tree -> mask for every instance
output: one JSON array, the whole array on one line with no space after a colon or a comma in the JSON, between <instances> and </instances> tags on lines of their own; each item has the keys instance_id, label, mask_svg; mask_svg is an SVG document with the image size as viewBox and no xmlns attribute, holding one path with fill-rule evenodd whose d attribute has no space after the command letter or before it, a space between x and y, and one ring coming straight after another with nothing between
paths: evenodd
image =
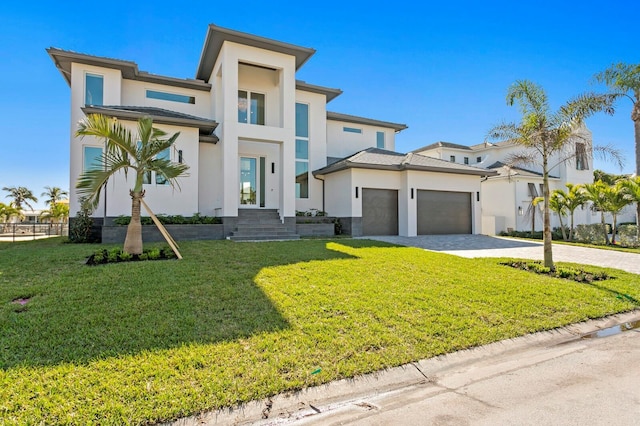
<instances>
[{"instance_id":1,"label":"tree","mask_svg":"<svg viewBox=\"0 0 640 426\"><path fill-rule=\"evenodd\" d=\"M635 154L636 166L635 170L636 176L640 176L640 64L632 64L618 63L612 65L605 70L595 75L595 81L606 84L616 98L628 98L632 103L631 118L634 124L635 148ZM636 206L636 218L640 217L640 202ZM640 223L636 223L640 228Z\"/></svg>"},{"instance_id":2,"label":"tree","mask_svg":"<svg viewBox=\"0 0 640 426\"><path fill-rule=\"evenodd\" d=\"M555 212L558 214L562 236L564 241L568 240L565 227L562 218L567 215L568 211L565 198L560 194L565 192L561 190L555 190L550 194L549 205L550 210ZM539 203L544 201L544 197L536 197L533 202L533 206L537 206Z\"/></svg>"},{"instance_id":3,"label":"tree","mask_svg":"<svg viewBox=\"0 0 640 426\"><path fill-rule=\"evenodd\" d=\"M606 193L608 185L601 181L597 181L590 184L584 184L582 187L583 194L587 200L592 202L592 208L601 213L601 223L604 235L606 245L609 245L609 239L604 215L607 208L607 198Z\"/></svg>"},{"instance_id":4,"label":"tree","mask_svg":"<svg viewBox=\"0 0 640 426\"><path fill-rule=\"evenodd\" d=\"M577 208L583 206L587 201L583 193L582 189L582 185L578 185L567 183L566 185L568 192L557 190L560 196L564 199L564 203L569 213L570 217L569 241L573 241L574 227L574 213Z\"/></svg>"},{"instance_id":5,"label":"tree","mask_svg":"<svg viewBox=\"0 0 640 426\"><path fill-rule=\"evenodd\" d=\"M94 210L97 205L101 191L110 178L122 171L126 179L130 171L134 174L135 180L133 188L129 191L132 201L130 224L128 226L123 251L133 255L138 255L142 253L143 248L140 218L141 201L145 194L143 187L145 175L153 171L158 177L163 178L172 186L179 187L178 177L183 176L189 167L185 164L176 163L159 154L171 148L179 136L179 132L165 139L167 133L154 127L151 117L139 118L137 125L137 134L133 135L131 131L125 128L117 120L98 114L91 114L80 122L76 135L82 138L89 136L106 139L106 149L100 159L99 167L83 172L80 176L76 186L79 194Z\"/></svg>"},{"instance_id":6,"label":"tree","mask_svg":"<svg viewBox=\"0 0 640 426\"><path fill-rule=\"evenodd\" d=\"M612 105L615 99L614 95L598 95L591 93L581 95L567 102L555 112L551 112L547 96L542 87L524 79L514 83L508 90L506 99L509 107L517 103L522 114L521 123L507 123L496 126L489 131L489 139L509 140L527 150L511 156L507 162L511 164L537 164L541 166L543 174L543 216L544 266L555 270L552 252L552 238L550 222L549 192L549 171L556 165L550 164L554 155L560 156L560 162L568 161L575 157L575 152L567 154L567 149L576 140L583 139L582 130L586 118L598 112L603 111L610 114L614 112Z\"/></svg>"},{"instance_id":7,"label":"tree","mask_svg":"<svg viewBox=\"0 0 640 426\"><path fill-rule=\"evenodd\" d=\"M69 215L69 205L66 203L61 203L57 202L52 204L51 204L49 209L42 212L40 216L43 218L48 218L54 223L64 223L64 219L66 219Z\"/></svg>"},{"instance_id":8,"label":"tree","mask_svg":"<svg viewBox=\"0 0 640 426\"><path fill-rule=\"evenodd\" d=\"M638 205L640 204L640 176L636 176L634 177L620 180L620 184L624 191L624 195L629 201ZM640 240L640 212L636 208L636 237L639 242Z\"/></svg>"},{"instance_id":9,"label":"tree","mask_svg":"<svg viewBox=\"0 0 640 426\"><path fill-rule=\"evenodd\" d=\"M22 210L22 204L27 205L32 211L33 208L29 201L38 202L38 199L33 195L32 191L25 187L3 187L2 190L9 192L9 195L7 195L7 198L13 198L13 204L18 210Z\"/></svg>"},{"instance_id":10,"label":"tree","mask_svg":"<svg viewBox=\"0 0 640 426\"><path fill-rule=\"evenodd\" d=\"M68 192L63 190L58 187L53 187L45 186L45 191L41 195L42 197L46 197L46 203L50 206L52 206L59 201L63 200L67 195L68 197Z\"/></svg>"},{"instance_id":11,"label":"tree","mask_svg":"<svg viewBox=\"0 0 640 426\"><path fill-rule=\"evenodd\" d=\"M605 209L612 214L612 238L611 243L615 244L617 229L617 216L630 202L626 196L621 183L617 183L614 185L609 185L605 190L604 196L605 196Z\"/></svg>"},{"instance_id":12,"label":"tree","mask_svg":"<svg viewBox=\"0 0 640 426\"><path fill-rule=\"evenodd\" d=\"M3 232L7 230L10 221L12 217L23 217L21 209L18 209L11 204L5 204L0 202L0 222L3 222L4 224Z\"/></svg>"}]
</instances>

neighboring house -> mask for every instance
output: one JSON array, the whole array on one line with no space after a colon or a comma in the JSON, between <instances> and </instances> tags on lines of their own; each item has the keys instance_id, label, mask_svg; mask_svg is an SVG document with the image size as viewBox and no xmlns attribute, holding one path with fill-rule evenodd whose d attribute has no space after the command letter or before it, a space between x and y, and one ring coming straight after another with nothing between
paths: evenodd
<instances>
[{"instance_id":1,"label":"neighboring house","mask_svg":"<svg viewBox=\"0 0 640 426\"><path fill-rule=\"evenodd\" d=\"M316 50L210 25L194 79L181 79L142 72L134 62L88 55L54 48L47 51L71 88L70 215L74 216L80 208L78 197L73 189L81 172L91 167L102 152L104 141L74 138L78 123L86 114L99 113L115 117L131 129L140 116L151 116L156 126L170 133L181 132L175 146L165 154L169 159L190 165L188 176L179 179L180 191L172 189L161 176L148 176L145 199L155 213L190 216L195 213L223 218L225 236L233 235L248 217L259 222L260 211L276 212L282 226L295 233L296 211L323 210L342 221L346 230L353 235L481 232L479 195L481 178L497 174L486 169L430 159L419 155L395 153L395 135L408 127L400 124L327 111L327 104L343 92L339 89L317 86L296 79L296 73L314 54ZM117 176L108 185L94 216L108 224L118 215L129 215L131 203L124 176Z\"/></svg>"},{"instance_id":2,"label":"neighboring house","mask_svg":"<svg viewBox=\"0 0 640 426\"><path fill-rule=\"evenodd\" d=\"M535 208L531 205L534 198L543 195L543 179L541 166L534 164L511 167L507 165L510 156L525 151L524 147L508 141L493 143L485 143L469 146L445 142L439 142L417 149L412 152L458 164L472 165L494 171L498 173L482 181L482 197L481 201L483 233L489 235L510 230L529 231L533 228L543 230L542 204ZM566 183L578 184L593 183L592 133L585 127L580 136L572 141L564 152L553 156L550 161L549 180L550 190L561 189L566 191ZM588 204L575 210L574 217L575 224L600 223L600 214L592 210ZM560 227L558 215L552 212L551 227Z\"/></svg>"}]
</instances>

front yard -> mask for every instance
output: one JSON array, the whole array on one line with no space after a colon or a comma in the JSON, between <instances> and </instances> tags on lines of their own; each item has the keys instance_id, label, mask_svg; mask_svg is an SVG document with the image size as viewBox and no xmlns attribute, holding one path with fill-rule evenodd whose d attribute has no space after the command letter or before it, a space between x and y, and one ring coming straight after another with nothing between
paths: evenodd
<instances>
[{"instance_id":1,"label":"front yard","mask_svg":"<svg viewBox=\"0 0 640 426\"><path fill-rule=\"evenodd\" d=\"M469 259L366 240L312 240L272 243L193 242L181 244L184 259L85 267L84 259L100 246L70 245L56 239L0 245L0 424L141 424L167 420L394 366L448 352L636 308L640 297L639 276L609 269L615 279L589 284L547 277L499 265L500 259Z\"/></svg>"}]
</instances>

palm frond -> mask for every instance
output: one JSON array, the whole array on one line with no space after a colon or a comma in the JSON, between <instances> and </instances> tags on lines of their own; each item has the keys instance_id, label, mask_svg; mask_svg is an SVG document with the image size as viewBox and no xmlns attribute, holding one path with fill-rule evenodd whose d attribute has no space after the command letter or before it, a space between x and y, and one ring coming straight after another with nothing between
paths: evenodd
<instances>
[{"instance_id":1,"label":"palm frond","mask_svg":"<svg viewBox=\"0 0 640 426\"><path fill-rule=\"evenodd\" d=\"M533 152L529 151L522 151L508 155L505 160L505 164L509 167L517 167L529 165L539 165L539 158L538 153Z\"/></svg>"},{"instance_id":2,"label":"palm frond","mask_svg":"<svg viewBox=\"0 0 640 426\"><path fill-rule=\"evenodd\" d=\"M523 115L527 116L531 115L536 116L545 116L549 109L547 96L544 90L536 84L528 80L518 80L508 88L506 100L509 106L512 106L517 103Z\"/></svg>"}]
</instances>

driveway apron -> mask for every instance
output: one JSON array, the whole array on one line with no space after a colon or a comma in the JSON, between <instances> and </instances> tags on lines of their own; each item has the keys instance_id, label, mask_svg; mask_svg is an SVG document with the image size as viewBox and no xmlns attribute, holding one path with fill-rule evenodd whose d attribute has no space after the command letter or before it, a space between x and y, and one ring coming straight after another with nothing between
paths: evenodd
<instances>
[{"instance_id":1,"label":"driveway apron","mask_svg":"<svg viewBox=\"0 0 640 426\"><path fill-rule=\"evenodd\" d=\"M392 236L366 237L366 238L405 246L422 248L427 250L446 253L467 258L494 257L520 258L538 260L543 260L543 247L542 242L481 235L427 235L412 237ZM553 255L554 261L570 262L618 269L633 273L640 274L640 254L583 247L561 244L553 244Z\"/></svg>"}]
</instances>

